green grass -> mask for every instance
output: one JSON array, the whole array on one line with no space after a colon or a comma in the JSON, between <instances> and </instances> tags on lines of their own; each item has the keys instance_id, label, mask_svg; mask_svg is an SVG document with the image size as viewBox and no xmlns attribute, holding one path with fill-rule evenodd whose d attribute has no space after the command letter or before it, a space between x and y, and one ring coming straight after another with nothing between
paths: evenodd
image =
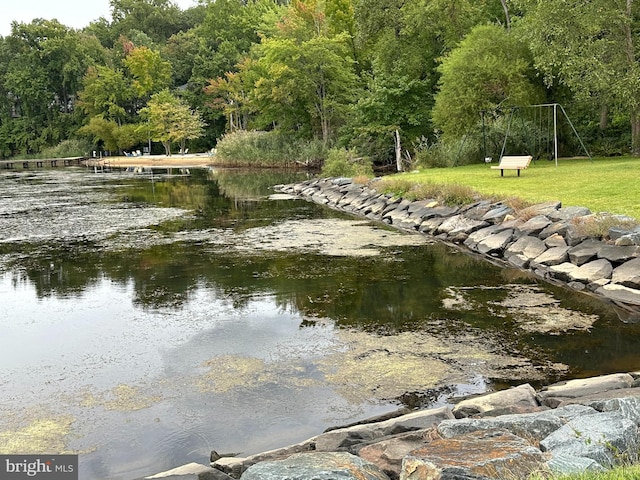
<instances>
[{"instance_id":1,"label":"green grass","mask_svg":"<svg viewBox=\"0 0 640 480\"><path fill-rule=\"evenodd\" d=\"M484 195L503 199L515 197L535 203L553 200L561 200L563 206L583 206L591 209L593 213L604 212L630 216L640 220L640 159L629 157L578 159L559 159L557 168L554 161L539 160L533 163L518 178L516 171L505 171L504 177L500 177L500 171L491 169L486 164L437 169L426 169L415 172L402 173L393 176L412 182L447 184L456 184L470 187ZM497 165L496 161L490 165Z\"/></svg>"},{"instance_id":2,"label":"green grass","mask_svg":"<svg viewBox=\"0 0 640 480\"><path fill-rule=\"evenodd\" d=\"M569 475L555 476L547 477L549 476L534 475L529 478L529 480L623 480L640 479L640 466L625 466L619 467L603 472L593 472Z\"/></svg>"}]
</instances>

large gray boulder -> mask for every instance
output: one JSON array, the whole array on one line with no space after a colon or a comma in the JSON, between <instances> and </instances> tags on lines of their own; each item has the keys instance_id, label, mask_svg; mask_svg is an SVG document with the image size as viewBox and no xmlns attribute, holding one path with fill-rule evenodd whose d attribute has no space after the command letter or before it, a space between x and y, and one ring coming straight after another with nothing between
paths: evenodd
<instances>
[{"instance_id":1,"label":"large gray boulder","mask_svg":"<svg viewBox=\"0 0 640 480\"><path fill-rule=\"evenodd\" d=\"M549 249L533 260L531 264L545 265L547 266L558 265L567 261L568 257L568 253L569 247L555 247Z\"/></svg>"},{"instance_id":2,"label":"large gray boulder","mask_svg":"<svg viewBox=\"0 0 640 480\"><path fill-rule=\"evenodd\" d=\"M454 418L450 408L445 406L433 409L421 410L390 419L378 422L362 424L330 431L317 436L312 439L317 451L331 451L350 450L359 444L369 443L373 440L405 432L429 428L446 419Z\"/></svg>"},{"instance_id":3,"label":"large gray boulder","mask_svg":"<svg viewBox=\"0 0 640 480\"><path fill-rule=\"evenodd\" d=\"M606 284L596 289L595 293L616 302L632 305L640 306L640 289L635 289L616 284Z\"/></svg>"},{"instance_id":4,"label":"large gray boulder","mask_svg":"<svg viewBox=\"0 0 640 480\"><path fill-rule=\"evenodd\" d=\"M634 383L633 377L626 373L619 373L595 377L559 382L543 388L538 392L537 397L540 403L553 408L559 405L561 401L595 394L607 391L632 387Z\"/></svg>"},{"instance_id":5,"label":"large gray boulder","mask_svg":"<svg viewBox=\"0 0 640 480\"><path fill-rule=\"evenodd\" d=\"M552 223L545 215L538 215L528 220L523 224L519 226L517 230L523 234L531 236L535 235L539 233L546 228Z\"/></svg>"},{"instance_id":6,"label":"large gray boulder","mask_svg":"<svg viewBox=\"0 0 640 480\"><path fill-rule=\"evenodd\" d=\"M502 415L494 417L476 418L468 418L453 420L445 420L438 425L437 430L442 437L448 438L483 430L505 430L515 435L538 442L560 428L570 420L579 416L596 413L596 409L583 405L567 405L566 407L531 413Z\"/></svg>"},{"instance_id":7,"label":"large gray boulder","mask_svg":"<svg viewBox=\"0 0 640 480\"><path fill-rule=\"evenodd\" d=\"M621 285L632 288L640 288L640 258L635 258L623 264L615 269L612 274L612 282Z\"/></svg>"},{"instance_id":8,"label":"large gray boulder","mask_svg":"<svg viewBox=\"0 0 640 480\"><path fill-rule=\"evenodd\" d=\"M253 465L245 471L241 478L243 480L333 480L339 479L350 480L389 480L389 477L373 464L357 456L343 452L315 452L295 454L284 460L264 462Z\"/></svg>"},{"instance_id":9,"label":"large gray boulder","mask_svg":"<svg viewBox=\"0 0 640 480\"><path fill-rule=\"evenodd\" d=\"M598 253L598 258L604 258L613 263L621 263L640 257L640 247L636 246L622 246L603 244Z\"/></svg>"},{"instance_id":10,"label":"large gray boulder","mask_svg":"<svg viewBox=\"0 0 640 480\"><path fill-rule=\"evenodd\" d=\"M469 234L467 238L464 243L467 247L473 250L477 249L477 243L499 232L507 229L499 223L495 225L491 225L477 230Z\"/></svg>"},{"instance_id":11,"label":"large gray boulder","mask_svg":"<svg viewBox=\"0 0 640 480\"><path fill-rule=\"evenodd\" d=\"M477 251L484 254L501 253L505 249L512 239L513 235L513 229L509 229L507 230L503 230L487 237L477 243Z\"/></svg>"},{"instance_id":12,"label":"large gray boulder","mask_svg":"<svg viewBox=\"0 0 640 480\"><path fill-rule=\"evenodd\" d=\"M541 239L531 236L524 236L520 238L506 249L504 255L506 259L513 255L521 255L529 260L533 259L539 256L547 250L547 247Z\"/></svg>"},{"instance_id":13,"label":"large gray boulder","mask_svg":"<svg viewBox=\"0 0 640 480\"><path fill-rule=\"evenodd\" d=\"M606 467L610 467L619 463L624 458L634 461L637 457L638 444L637 439L637 425L617 412L606 412L586 415L575 418L540 442L540 450L558 455L589 458Z\"/></svg>"},{"instance_id":14,"label":"large gray boulder","mask_svg":"<svg viewBox=\"0 0 640 480\"><path fill-rule=\"evenodd\" d=\"M598 259L576 267L573 263L566 262L562 264L550 267L549 270L554 276L569 282L578 281L587 283L597 281L601 279L610 279L613 269L609 261L605 259Z\"/></svg>"},{"instance_id":15,"label":"large gray boulder","mask_svg":"<svg viewBox=\"0 0 640 480\"><path fill-rule=\"evenodd\" d=\"M459 233L464 233L468 234L472 232L488 226L488 223L480 220L475 220L462 215L455 215L444 220L436 230L437 233L446 233L451 236L455 235Z\"/></svg>"},{"instance_id":16,"label":"large gray boulder","mask_svg":"<svg viewBox=\"0 0 640 480\"><path fill-rule=\"evenodd\" d=\"M576 265L581 265L590 261L591 260L596 258L603 245L602 242L592 239L588 239L569 249L568 253L570 261Z\"/></svg>"},{"instance_id":17,"label":"large gray boulder","mask_svg":"<svg viewBox=\"0 0 640 480\"><path fill-rule=\"evenodd\" d=\"M523 406L527 407L538 406L536 399L536 391L528 384L524 384L512 388L495 392L477 397L464 400L458 403L453 410L453 415L457 418L462 418L480 414L484 414L494 410L515 406Z\"/></svg>"},{"instance_id":18,"label":"large gray boulder","mask_svg":"<svg viewBox=\"0 0 640 480\"><path fill-rule=\"evenodd\" d=\"M590 215L592 213L591 210L585 207L577 206L573 206L569 207L564 207L554 210L547 212L547 216L551 219L555 221L562 220L570 220L574 218L579 217Z\"/></svg>"}]
</instances>

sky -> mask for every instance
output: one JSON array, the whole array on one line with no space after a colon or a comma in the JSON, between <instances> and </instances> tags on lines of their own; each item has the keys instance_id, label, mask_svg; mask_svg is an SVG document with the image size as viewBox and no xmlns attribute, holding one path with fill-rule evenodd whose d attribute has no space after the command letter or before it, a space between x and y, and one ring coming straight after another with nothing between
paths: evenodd
<instances>
[{"instance_id":1,"label":"sky","mask_svg":"<svg viewBox=\"0 0 640 480\"><path fill-rule=\"evenodd\" d=\"M0 36L8 36L11 32L11 23L15 20L21 22L29 23L35 18L56 19L64 25L74 28L81 28L87 26L91 21L103 16L110 20L109 0L2 0L0 6ZM185 9L197 4L196 0L173 0L180 8Z\"/></svg>"}]
</instances>

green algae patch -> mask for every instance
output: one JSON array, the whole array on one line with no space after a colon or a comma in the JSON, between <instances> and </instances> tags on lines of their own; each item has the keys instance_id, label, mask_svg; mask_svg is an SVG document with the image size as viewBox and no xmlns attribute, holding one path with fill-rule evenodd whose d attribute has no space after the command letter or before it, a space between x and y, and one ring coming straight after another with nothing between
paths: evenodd
<instances>
[{"instance_id":1,"label":"green algae patch","mask_svg":"<svg viewBox=\"0 0 640 480\"><path fill-rule=\"evenodd\" d=\"M519 355L503 352L503 346L475 335L461 331L457 337L444 339L424 332L405 332L393 335L381 335L345 330L336 333L340 341L336 345L333 352L320 361L318 367L325 374L325 381L350 402L359 403L375 399L381 401L396 399L408 392L425 391L450 385L469 383L474 376L496 379L542 380L549 369L562 370L563 365L535 365L531 360Z\"/></svg>"},{"instance_id":2,"label":"green algae patch","mask_svg":"<svg viewBox=\"0 0 640 480\"><path fill-rule=\"evenodd\" d=\"M156 395L152 396L146 396L142 394L138 388L123 384L120 384L113 388L110 393L110 398L105 399L103 404L106 410L112 410L125 412L130 411L134 411L148 408L162 399L161 397Z\"/></svg>"},{"instance_id":3,"label":"green algae patch","mask_svg":"<svg viewBox=\"0 0 640 480\"><path fill-rule=\"evenodd\" d=\"M305 376L305 368L294 359L289 358L274 362L266 362L262 359L237 355L223 355L204 361L203 365L208 371L193 381L201 392L227 393L233 390L247 388L258 388L262 385L270 383L285 385L296 388L307 388L318 383L314 380Z\"/></svg>"},{"instance_id":4,"label":"green algae patch","mask_svg":"<svg viewBox=\"0 0 640 480\"><path fill-rule=\"evenodd\" d=\"M539 333L551 335L557 335L571 331L588 331L598 319L597 315L589 314L569 309L562 306L560 301L537 286L531 285L508 284L498 287L488 287L484 286L470 287L448 287L444 290L445 296L442 300L443 307L449 310L462 312L467 311L481 312L482 316L511 320L517 329L530 333ZM487 292L495 292L489 293L489 297L494 297L487 301Z\"/></svg>"},{"instance_id":5,"label":"green algae patch","mask_svg":"<svg viewBox=\"0 0 640 480\"><path fill-rule=\"evenodd\" d=\"M204 392L208 391L222 393L244 386L256 386L259 384L275 381L275 376L267 369L266 364L263 360L256 358L233 355L224 355L205 361L202 365L209 369L205 374L196 379L196 384L200 390Z\"/></svg>"},{"instance_id":6,"label":"green algae patch","mask_svg":"<svg viewBox=\"0 0 640 480\"><path fill-rule=\"evenodd\" d=\"M0 440L1 450L3 454L40 454L47 453L56 454L69 453L66 446L65 441L66 437L71 433L71 427L75 420L73 416L58 416L60 417L40 418L36 418L32 420L25 426L0 432Z\"/></svg>"}]
</instances>

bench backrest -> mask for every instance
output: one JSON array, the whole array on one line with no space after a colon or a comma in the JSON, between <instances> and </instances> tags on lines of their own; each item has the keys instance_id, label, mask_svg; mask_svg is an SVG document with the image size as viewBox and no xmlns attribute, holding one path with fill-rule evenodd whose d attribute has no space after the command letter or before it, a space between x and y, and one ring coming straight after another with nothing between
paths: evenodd
<instances>
[{"instance_id":1,"label":"bench backrest","mask_svg":"<svg viewBox=\"0 0 640 480\"><path fill-rule=\"evenodd\" d=\"M532 156L528 155L529 156L503 156L500 161L499 165L500 167L523 168L527 168L532 160Z\"/></svg>"}]
</instances>

